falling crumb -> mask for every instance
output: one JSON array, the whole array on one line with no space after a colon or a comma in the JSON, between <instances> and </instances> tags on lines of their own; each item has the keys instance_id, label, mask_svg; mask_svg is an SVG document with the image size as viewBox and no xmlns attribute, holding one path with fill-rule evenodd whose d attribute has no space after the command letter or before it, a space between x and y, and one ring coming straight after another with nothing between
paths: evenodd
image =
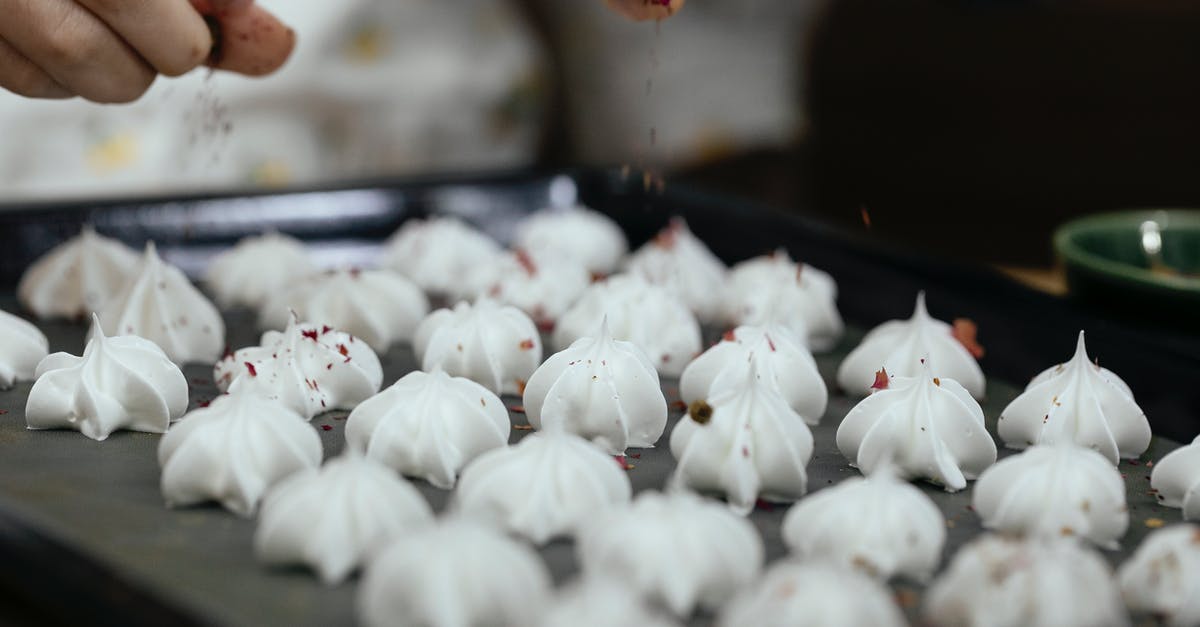
<instances>
[{"instance_id":1,"label":"falling crumb","mask_svg":"<svg viewBox=\"0 0 1200 627\"><path fill-rule=\"evenodd\" d=\"M1159 518L1149 518L1144 520L1144 524L1147 528L1156 529L1163 527L1166 522Z\"/></svg>"},{"instance_id":2,"label":"falling crumb","mask_svg":"<svg viewBox=\"0 0 1200 627\"><path fill-rule=\"evenodd\" d=\"M872 225L870 215L866 207L862 206L860 209L860 215L863 223L866 228L870 229Z\"/></svg>"}]
</instances>

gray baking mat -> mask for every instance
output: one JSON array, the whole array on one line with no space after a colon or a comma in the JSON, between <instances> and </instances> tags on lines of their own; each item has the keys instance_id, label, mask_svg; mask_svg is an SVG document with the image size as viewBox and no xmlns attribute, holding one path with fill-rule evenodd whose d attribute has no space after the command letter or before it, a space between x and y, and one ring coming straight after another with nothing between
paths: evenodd
<instances>
[{"instance_id":1,"label":"gray baking mat","mask_svg":"<svg viewBox=\"0 0 1200 627\"><path fill-rule=\"evenodd\" d=\"M234 625L333 625L354 623L355 581L327 589L302 569L267 569L255 563L252 554L253 521L240 519L215 506L168 510L162 505L156 451L159 436L120 432L99 443L71 431L27 432L22 414L30 383L0 394L0 485L2 503L44 533L109 565L149 591L211 623ZM836 426L854 402L835 394L820 425L814 429L816 452L808 468L810 490L818 490L855 474L835 447ZM1115 565L1149 532L1146 519L1179 522L1180 511L1159 507L1149 493L1148 464L1123 462L1120 469L1126 475L1131 519L1130 530L1123 540L1124 551L1106 554ZM981 531L977 516L969 510L970 489L952 495L930 485L920 484L945 513L949 527L944 559ZM635 491L661 488L674 464L663 438L661 448L641 451L629 472ZM770 562L786 555L779 528L787 507L755 510L750 517L762 535ZM40 323L53 349L80 353L86 329L70 323ZM559 541L540 550L559 583L578 572L571 542ZM342 450L345 413L330 413L313 419L328 457ZM1019 388L991 379L984 407L992 434L998 414ZM184 369L191 384L191 407L216 395L209 367L193 366ZM416 366L410 348L395 347L382 357L387 385ZM256 343L258 333L249 314L228 315L230 345L237 347ZM853 330L836 353L817 357L822 374L831 382L840 358L862 335ZM900 600L914 618L920 587L902 582L895 585ZM417 481L421 491L438 511L445 505L448 493ZM1142 460L1156 460L1178 445L1157 437ZM675 381L663 382L669 401L678 397ZM0 297L0 308L16 311L12 297ZM667 436L682 411L673 407ZM696 617L692 624L708 625L710 617ZM514 424L525 424L524 415L513 413ZM514 442L529 432L513 431ZM512 407L520 401L511 397L504 400Z\"/></svg>"}]
</instances>

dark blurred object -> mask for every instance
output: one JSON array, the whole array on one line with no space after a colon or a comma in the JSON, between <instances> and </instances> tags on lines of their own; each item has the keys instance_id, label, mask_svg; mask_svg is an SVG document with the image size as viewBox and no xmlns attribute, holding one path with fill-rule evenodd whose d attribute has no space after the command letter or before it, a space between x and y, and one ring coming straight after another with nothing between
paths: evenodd
<instances>
[{"instance_id":1,"label":"dark blurred object","mask_svg":"<svg viewBox=\"0 0 1200 627\"><path fill-rule=\"evenodd\" d=\"M1064 262L1071 297L1087 305L1095 305L1136 322L1158 322L1195 333L1196 320L1200 317L1200 210L1144 210L1097 215L1073 221L1061 227L1055 235L1055 250Z\"/></svg>"},{"instance_id":2,"label":"dark blurred object","mask_svg":"<svg viewBox=\"0 0 1200 627\"><path fill-rule=\"evenodd\" d=\"M868 209L874 231L930 251L992 262L1031 264L1050 262L1052 229L1072 216L1123 207L1200 205L1196 151L1200 137L1200 2L1179 0L1108 0L1012 3L920 0L833 0L812 35L805 92L811 124L809 167L801 171L810 181L812 206L842 222L858 221L860 205Z\"/></svg>"}]
</instances>

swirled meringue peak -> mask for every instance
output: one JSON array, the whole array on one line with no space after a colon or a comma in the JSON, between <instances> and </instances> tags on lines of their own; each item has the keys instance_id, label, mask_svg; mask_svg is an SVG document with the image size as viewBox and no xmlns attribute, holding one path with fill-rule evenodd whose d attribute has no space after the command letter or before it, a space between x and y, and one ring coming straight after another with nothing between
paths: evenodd
<instances>
[{"instance_id":1,"label":"swirled meringue peak","mask_svg":"<svg viewBox=\"0 0 1200 627\"><path fill-rule=\"evenodd\" d=\"M514 534L523 536L537 544L543 544L554 538L574 535L582 524L607 509L627 503L632 495L631 483L621 466L606 452L584 439L568 433L543 431L528 435L516 445L487 451L466 467L454 496L453 508L460 513L494 523Z\"/></svg>"},{"instance_id":2,"label":"swirled meringue peak","mask_svg":"<svg viewBox=\"0 0 1200 627\"><path fill-rule=\"evenodd\" d=\"M17 381L30 381L34 379L38 364L48 355L48 341L44 334L34 325L19 317L4 311L0 311L0 390L10 389Z\"/></svg>"},{"instance_id":3,"label":"swirled meringue peak","mask_svg":"<svg viewBox=\"0 0 1200 627\"><path fill-rule=\"evenodd\" d=\"M1079 536L1107 549L1118 549L1118 540L1127 530L1129 520L1124 481L1119 473L1101 454L1069 442L1031 447L1022 453L1002 460L984 471L979 478L973 491L973 506L987 528L1014 534L1036 536Z\"/></svg>"},{"instance_id":4,"label":"swirled meringue peak","mask_svg":"<svg viewBox=\"0 0 1200 627\"><path fill-rule=\"evenodd\" d=\"M653 285L638 277L630 275L617 275L589 287L582 296L560 319L553 335L553 341L558 350L564 350L581 337L596 336L605 318L612 337L633 343L644 351L662 376L678 377L688 363L701 351L702 343L699 323L689 309L661 287Z\"/></svg>"},{"instance_id":5,"label":"swirled meringue peak","mask_svg":"<svg viewBox=\"0 0 1200 627\"><path fill-rule=\"evenodd\" d=\"M99 318L105 332L110 335L137 335L156 343L170 359L178 364L202 362L212 363L218 359L224 346L225 327L219 311L187 278L181 270L164 262L157 253L154 242L148 242L144 253L133 275L103 308L99 313Z\"/></svg>"},{"instance_id":6,"label":"swirled meringue peak","mask_svg":"<svg viewBox=\"0 0 1200 627\"><path fill-rule=\"evenodd\" d=\"M359 622L368 627L391 627L397 625L419 625L427 627L480 627L488 625L522 626L535 624L551 596L551 578L540 557L530 548L489 527L463 520L450 519L402 534L376 558L369 563L360 586L357 606Z\"/></svg>"},{"instance_id":7,"label":"swirled meringue peak","mask_svg":"<svg viewBox=\"0 0 1200 627\"><path fill-rule=\"evenodd\" d=\"M501 303L515 306L528 314L540 326L551 327L585 291L591 283L591 276L583 266L574 260L537 257L519 249L498 254L468 277L474 294L480 298L489 298Z\"/></svg>"},{"instance_id":8,"label":"swirled meringue peak","mask_svg":"<svg viewBox=\"0 0 1200 627\"><path fill-rule=\"evenodd\" d=\"M622 230L611 218L582 206L566 208L553 208L540 210L530 215L518 225L515 245L540 257L547 256L575 260L593 274L607 274L616 269L622 258L628 251L628 243Z\"/></svg>"},{"instance_id":9,"label":"swirled meringue peak","mask_svg":"<svg viewBox=\"0 0 1200 627\"><path fill-rule=\"evenodd\" d=\"M752 356L765 382L774 386L794 411L802 416L808 425L818 424L826 409L828 401L827 387L818 370L816 362L804 343L784 327L778 326L767 328L741 326L725 334L722 340L688 364L680 379L680 397L687 404L707 398L717 392L712 385L724 372L744 370Z\"/></svg>"},{"instance_id":10,"label":"swirled meringue peak","mask_svg":"<svg viewBox=\"0 0 1200 627\"><path fill-rule=\"evenodd\" d=\"M272 488L264 500L254 540L255 553L259 561L269 565L306 565L312 568L326 585L334 585L344 580L392 540L408 529L432 520L432 510L415 488L387 467L366 457L351 452L330 460L318 469L314 467L295 473Z\"/></svg>"},{"instance_id":11,"label":"swirled meringue peak","mask_svg":"<svg viewBox=\"0 0 1200 627\"><path fill-rule=\"evenodd\" d=\"M524 390L523 403L528 421L536 429L565 430L591 440L613 455L623 455L627 447L652 448L664 432L667 419L667 405L656 370L644 352L632 343L612 339L605 320L597 336L580 338L564 350L554 354L534 372Z\"/></svg>"},{"instance_id":12,"label":"swirled meringue peak","mask_svg":"<svg viewBox=\"0 0 1200 627\"><path fill-rule=\"evenodd\" d=\"M906 627L907 623L902 612L893 599L891 591L880 583L858 572L832 563L817 561L800 563L785 561L772 567L758 584L745 590L721 611L716 622L717 627L740 627L752 625L762 627Z\"/></svg>"},{"instance_id":13,"label":"swirled meringue peak","mask_svg":"<svg viewBox=\"0 0 1200 627\"><path fill-rule=\"evenodd\" d=\"M1118 577L1126 605L1135 612L1143 612L1162 618L1165 624L1174 627L1188 627L1200 625L1200 525L1180 524L1152 532L1141 544L1135 553L1118 569Z\"/></svg>"},{"instance_id":14,"label":"swirled meringue peak","mask_svg":"<svg viewBox=\"0 0 1200 627\"><path fill-rule=\"evenodd\" d=\"M417 328L413 341L414 350L423 370L430 371L440 368L452 375L465 377L479 383L497 394L520 394L526 382L541 362L543 353L541 339L534 322L517 307L500 305L483 297L474 304L460 302L452 309L438 309L425 318Z\"/></svg>"},{"instance_id":15,"label":"swirled meringue peak","mask_svg":"<svg viewBox=\"0 0 1200 627\"><path fill-rule=\"evenodd\" d=\"M921 490L898 478L893 468L887 467L865 478L853 477L815 493L796 504L787 512L783 524L783 538L792 553L803 560L819 559L857 568L870 575L885 580L898 575L925 582L937 568L946 536L946 523L941 511Z\"/></svg>"},{"instance_id":16,"label":"swirled meringue peak","mask_svg":"<svg viewBox=\"0 0 1200 627\"><path fill-rule=\"evenodd\" d=\"M188 402L188 384L181 371L154 342L135 336L106 337L94 313L90 337L81 357L62 352L49 355L37 365L36 380L30 392L25 411L28 429L74 429L95 440L105 440L114 430L123 429L154 433L165 433L170 422L184 415Z\"/></svg>"},{"instance_id":17,"label":"swirled meringue peak","mask_svg":"<svg viewBox=\"0 0 1200 627\"><path fill-rule=\"evenodd\" d=\"M161 489L168 507L185 506L214 500L232 512L244 517L252 516L265 492L281 479L304 469L319 466L322 456L322 446L315 430L298 414L282 404L237 391L244 381L237 381L229 394L214 399L209 406L191 411L160 440L157 457L162 468Z\"/></svg>"},{"instance_id":18,"label":"swirled meringue peak","mask_svg":"<svg viewBox=\"0 0 1200 627\"><path fill-rule=\"evenodd\" d=\"M559 593L538 622L536 627L678 627L678 623L671 618L655 611L624 583L617 579L604 577L578 580Z\"/></svg>"},{"instance_id":19,"label":"swirled meringue peak","mask_svg":"<svg viewBox=\"0 0 1200 627\"><path fill-rule=\"evenodd\" d=\"M807 492L807 465L813 454L813 437L803 418L792 409L778 392L770 375L760 373L755 359L751 356L748 366L739 371L729 371L719 376L713 387L717 392L707 400L694 401L689 407L688 417L678 422L671 435L670 448L678 463L670 481L673 486L723 494L731 509L741 515L749 514L759 498L769 501L788 502L797 500Z\"/></svg>"},{"instance_id":20,"label":"swirled meringue peak","mask_svg":"<svg viewBox=\"0 0 1200 627\"><path fill-rule=\"evenodd\" d=\"M499 397L479 384L466 378L452 377L440 369L429 373L415 371L406 375L385 390L361 403L348 417L345 429L348 447L407 475L423 479L439 488L451 489L463 467L484 452L507 445L511 429L508 413Z\"/></svg>"},{"instance_id":21,"label":"swirled meringue peak","mask_svg":"<svg viewBox=\"0 0 1200 627\"><path fill-rule=\"evenodd\" d=\"M369 346L350 335L329 327L297 322L294 316L284 331L266 331L259 346L243 348L222 358L214 367L214 379L219 390L231 389L233 382L244 381L238 391L279 402L308 419L318 414L335 409L351 409L378 392L382 383L382 368L378 358Z\"/></svg>"},{"instance_id":22,"label":"swirled meringue peak","mask_svg":"<svg viewBox=\"0 0 1200 627\"><path fill-rule=\"evenodd\" d=\"M463 278L468 276L479 266L487 263L501 251L499 245L484 233L454 217L434 217L426 220L416 219L406 221L388 241L380 264L406 276L429 294L456 299L466 298L472 295Z\"/></svg>"},{"instance_id":23,"label":"swirled meringue peak","mask_svg":"<svg viewBox=\"0 0 1200 627\"><path fill-rule=\"evenodd\" d=\"M715 322L722 318L725 295L727 268L688 228L683 218L675 217L656 237L636 251L627 261L626 268L628 272L640 276L650 283L661 285L690 308L699 319L708 322Z\"/></svg>"},{"instance_id":24,"label":"swirled meringue peak","mask_svg":"<svg viewBox=\"0 0 1200 627\"><path fill-rule=\"evenodd\" d=\"M932 318L927 311L924 292L919 292L915 310L910 319L885 322L868 333L861 342L841 363L837 376L838 385L849 394L860 396L867 395L875 379L875 373L882 369L892 375L906 377L919 376L923 369L922 360L928 358L934 367L934 375L958 381L975 399L984 399L985 377L974 356L964 345L964 340L982 355L972 336L958 340L970 322L961 321L958 329L945 322Z\"/></svg>"},{"instance_id":25,"label":"swirled meringue peak","mask_svg":"<svg viewBox=\"0 0 1200 627\"><path fill-rule=\"evenodd\" d=\"M1053 443L1067 440L1097 450L1115 465L1123 458L1136 458L1150 446L1151 428L1144 413L1134 400L1130 388L1116 375L1089 360L1081 330L1075 355L1070 361L1048 369L1034 378L1022 394L1012 401L1001 414L998 424L998 435L1010 448L1023 448L1034 444Z\"/></svg>"},{"instance_id":26,"label":"swirled meringue peak","mask_svg":"<svg viewBox=\"0 0 1200 627\"><path fill-rule=\"evenodd\" d=\"M697 606L710 610L718 608L742 588L752 583L762 568L764 550L760 536L752 524L720 503L704 499L688 491L661 493L649 491L640 493L631 505L602 512L582 528L576 547L585 577L617 577L650 601L663 604L678 616L689 617Z\"/></svg>"},{"instance_id":27,"label":"swirled meringue peak","mask_svg":"<svg viewBox=\"0 0 1200 627\"><path fill-rule=\"evenodd\" d=\"M260 311L259 322L262 327L273 329L284 328L293 310L302 319L316 324L332 326L360 338L377 351L385 351L394 342L410 340L418 324L430 310L428 300L418 287L407 279L389 271L342 269L311 275L290 288L271 297Z\"/></svg>"},{"instance_id":28,"label":"swirled meringue peak","mask_svg":"<svg viewBox=\"0 0 1200 627\"><path fill-rule=\"evenodd\" d=\"M102 309L106 303L136 272L138 261L137 253L119 241L98 234L87 224L79 235L57 246L36 261L24 272L16 291L21 304L40 318L83 317Z\"/></svg>"},{"instance_id":29,"label":"swirled meringue peak","mask_svg":"<svg viewBox=\"0 0 1200 627\"><path fill-rule=\"evenodd\" d=\"M975 540L958 551L947 568L929 588L924 598L923 613L931 624L941 627L1120 627L1130 624L1116 583L1108 566L1098 553L1071 539L1039 540L1033 539L1019 540L989 534Z\"/></svg>"},{"instance_id":30,"label":"swirled meringue peak","mask_svg":"<svg viewBox=\"0 0 1200 627\"><path fill-rule=\"evenodd\" d=\"M810 265L794 262L785 251L780 250L771 255L761 256L734 265L729 275L726 315L731 324L759 326L781 325L791 330L796 337L805 339L806 344L815 351L831 350L844 333L844 324L836 305L837 285L830 275Z\"/></svg>"},{"instance_id":31,"label":"swirled meringue peak","mask_svg":"<svg viewBox=\"0 0 1200 627\"><path fill-rule=\"evenodd\" d=\"M273 231L257 236L244 238L231 248L216 256L211 262L205 274L205 283L223 308L243 306L255 309L261 308L271 296L289 288L316 270L302 242L291 237Z\"/></svg>"},{"instance_id":32,"label":"swirled meringue peak","mask_svg":"<svg viewBox=\"0 0 1200 627\"><path fill-rule=\"evenodd\" d=\"M985 427L983 410L966 390L954 380L934 377L927 359L921 377L891 377L880 371L874 394L860 401L844 418L838 429L836 439L839 450L866 475L887 464L895 464L903 477L925 479L944 486L948 491L958 491L996 460L998 449Z\"/></svg>"},{"instance_id":33,"label":"swirled meringue peak","mask_svg":"<svg viewBox=\"0 0 1200 627\"><path fill-rule=\"evenodd\" d=\"M1191 443L1172 451L1156 463L1151 475L1151 486L1155 491L1160 505L1182 509L1184 520L1200 520L1200 436Z\"/></svg>"}]
</instances>

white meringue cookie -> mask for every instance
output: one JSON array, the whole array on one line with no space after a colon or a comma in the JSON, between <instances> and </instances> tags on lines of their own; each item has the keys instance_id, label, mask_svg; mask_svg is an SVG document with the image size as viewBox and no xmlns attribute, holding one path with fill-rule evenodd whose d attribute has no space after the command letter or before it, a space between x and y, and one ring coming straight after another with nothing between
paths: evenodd
<instances>
[{"instance_id":1,"label":"white meringue cookie","mask_svg":"<svg viewBox=\"0 0 1200 627\"><path fill-rule=\"evenodd\" d=\"M358 594L358 621L368 627L389 627L397 625L420 625L426 627L481 627L493 625L518 626L535 624L551 595L550 577L539 556L531 549L488 527L461 520L449 520L401 535L369 564Z\"/></svg>"},{"instance_id":2,"label":"white meringue cookie","mask_svg":"<svg viewBox=\"0 0 1200 627\"><path fill-rule=\"evenodd\" d=\"M264 500L254 540L255 553L258 560L269 565L303 564L313 568L325 585L334 585L343 581L378 551L409 528L433 519L430 506L415 488L384 465L353 453L331 459L318 469L314 467L294 474L274 486Z\"/></svg>"},{"instance_id":3,"label":"white meringue cookie","mask_svg":"<svg viewBox=\"0 0 1200 627\"><path fill-rule=\"evenodd\" d=\"M253 515L260 500L270 487L288 475L321 464L322 446L315 430L298 414L281 404L238 391L240 381L229 394L214 399L208 407L192 410L159 441L158 460L162 468L161 489L168 507L185 506L214 500L238 516L249 517Z\"/></svg>"},{"instance_id":4,"label":"white meringue cookie","mask_svg":"<svg viewBox=\"0 0 1200 627\"><path fill-rule=\"evenodd\" d=\"M1016 534L1035 536L1077 536L1088 539L1103 548L1118 549L1118 540L1126 532L1129 520L1124 481L1118 471L1099 453L1067 441L1058 444L1034 446L1022 453L999 461L981 474L974 489L972 503L985 528Z\"/></svg>"},{"instance_id":5,"label":"white meringue cookie","mask_svg":"<svg viewBox=\"0 0 1200 627\"><path fill-rule=\"evenodd\" d=\"M591 440L614 455L623 455L627 447L652 448L664 432L667 419L667 405L656 370L644 352L632 343L612 339L605 322L597 336L580 338L568 348L553 355L534 372L525 388L523 402L527 419L535 429L565 430Z\"/></svg>"},{"instance_id":6,"label":"white meringue cookie","mask_svg":"<svg viewBox=\"0 0 1200 627\"><path fill-rule=\"evenodd\" d=\"M587 440L568 433L543 431L528 435L516 445L487 451L466 467L454 496L453 507L461 513L494 523L514 534L524 536L536 544L544 544L554 538L572 536L582 524L611 507L623 505L629 501L632 490L629 478L613 458Z\"/></svg>"},{"instance_id":7,"label":"white meringue cookie","mask_svg":"<svg viewBox=\"0 0 1200 627\"><path fill-rule=\"evenodd\" d=\"M17 288L18 298L22 305L41 318L68 317L83 317L101 309L106 303L136 272L138 257L136 252L117 240L99 235L87 224L79 235L53 248L26 269Z\"/></svg>"},{"instance_id":8,"label":"white meringue cookie","mask_svg":"<svg viewBox=\"0 0 1200 627\"><path fill-rule=\"evenodd\" d=\"M838 385L850 395L862 396L868 393L878 371L882 369L895 376L909 377L918 376L922 373L922 360L929 359L934 368L934 376L956 380L977 399L984 399L985 377L974 357L955 336L954 326L931 317L926 308L924 292L919 292L915 310L911 319L885 322L866 334L861 342L841 363L837 376Z\"/></svg>"},{"instance_id":9,"label":"white meringue cookie","mask_svg":"<svg viewBox=\"0 0 1200 627\"><path fill-rule=\"evenodd\" d=\"M346 420L345 435L349 448L407 475L420 478L439 488L448 489L453 487L462 468L485 451L506 446L511 429L508 413L500 398L479 384L466 378L452 377L439 369L431 373L411 372L383 391L358 405Z\"/></svg>"},{"instance_id":10,"label":"white meringue cookie","mask_svg":"<svg viewBox=\"0 0 1200 627\"><path fill-rule=\"evenodd\" d=\"M745 516L753 509L757 499L786 502L795 501L807 492L807 465L813 454L813 437L803 418L789 407L786 401L776 390L771 375L761 375L752 357L749 365L740 371L728 371L720 375L713 385L715 392L707 401L698 401L689 407L688 418L679 421L671 434L670 449L678 464L670 480L673 486L723 494L732 510Z\"/></svg>"},{"instance_id":11,"label":"white meringue cookie","mask_svg":"<svg viewBox=\"0 0 1200 627\"><path fill-rule=\"evenodd\" d=\"M689 309L661 288L632 275L617 275L589 287L581 297L559 320L553 335L553 341L558 350L563 350L580 337L595 336L605 319L614 338L631 342L643 350L662 376L678 377L690 361L701 352L702 344L699 324Z\"/></svg>"},{"instance_id":12,"label":"white meringue cookie","mask_svg":"<svg viewBox=\"0 0 1200 627\"><path fill-rule=\"evenodd\" d=\"M540 210L530 215L518 225L515 246L529 251L538 256L551 256L575 260L581 264L591 273L606 274L616 269L622 258L628 251L628 243L622 230L611 218L582 206L567 208L553 208Z\"/></svg>"},{"instance_id":13,"label":"white meringue cookie","mask_svg":"<svg viewBox=\"0 0 1200 627\"><path fill-rule=\"evenodd\" d=\"M45 335L32 324L19 317L4 311L0 311L0 390L10 389L17 381L32 381L35 377L36 369L41 360L48 355L48 341Z\"/></svg>"},{"instance_id":14,"label":"white meringue cookie","mask_svg":"<svg viewBox=\"0 0 1200 627\"><path fill-rule=\"evenodd\" d=\"M94 313L91 336L81 357L62 352L49 355L38 364L35 381L27 401L25 415L29 429L76 429L89 438L102 441L117 429L157 433L166 432L170 421L184 415L188 402L188 383L180 370L154 342L135 336L106 337Z\"/></svg>"},{"instance_id":15,"label":"white meringue cookie","mask_svg":"<svg viewBox=\"0 0 1200 627\"><path fill-rule=\"evenodd\" d=\"M839 450L857 467L867 474L884 465L895 464L904 477L925 479L944 486L948 491L958 491L996 460L998 449L984 425L984 415L980 406L963 387L953 380L933 377L927 360L923 375L915 378L895 377L887 379L887 385L861 401L844 418L838 429L836 439Z\"/></svg>"},{"instance_id":16,"label":"white meringue cookie","mask_svg":"<svg viewBox=\"0 0 1200 627\"><path fill-rule=\"evenodd\" d=\"M171 360L178 364L216 361L224 346L225 330L224 323L217 309L187 278L181 270L164 262L157 253L154 242L148 242L144 253L133 275L99 312L100 322L106 334L113 335L136 335L155 342Z\"/></svg>"},{"instance_id":17,"label":"white meringue cookie","mask_svg":"<svg viewBox=\"0 0 1200 627\"><path fill-rule=\"evenodd\" d=\"M727 507L685 491L667 493L641 492L629 507L617 508L601 513L581 529L576 546L585 576L615 577L627 582L647 600L664 604L678 616L689 616L697 606L710 610L720 607L740 589L752 583L762 567L764 550L761 539L753 524L729 511Z\"/></svg>"},{"instance_id":18,"label":"white meringue cookie","mask_svg":"<svg viewBox=\"0 0 1200 627\"><path fill-rule=\"evenodd\" d=\"M674 217L666 228L632 255L627 262L626 268L629 273L640 276L650 283L663 286L674 296L682 300L701 321L716 322L723 316L725 296L727 267L688 229L686 222L682 218Z\"/></svg>"},{"instance_id":19,"label":"white meringue cookie","mask_svg":"<svg viewBox=\"0 0 1200 627\"><path fill-rule=\"evenodd\" d=\"M937 568L946 536L946 522L940 510L921 490L899 479L891 468L884 468L865 478L851 477L818 492L794 505L786 514L783 524L783 538L792 553L804 560L823 559L859 569L884 581L898 575L925 582Z\"/></svg>"},{"instance_id":20,"label":"white meringue cookie","mask_svg":"<svg viewBox=\"0 0 1200 627\"><path fill-rule=\"evenodd\" d=\"M522 250L499 253L468 276L473 294L517 307L532 317L539 325L552 326L584 292L591 283L591 276L585 268L574 260L537 258Z\"/></svg>"},{"instance_id":21,"label":"white meringue cookie","mask_svg":"<svg viewBox=\"0 0 1200 627\"><path fill-rule=\"evenodd\" d=\"M830 275L812 266L794 262L785 251L780 250L772 255L762 256L736 264L729 273L726 312L728 320L735 325L769 326L777 324L786 327L815 351L831 350L844 333L844 324L836 307L837 286Z\"/></svg>"},{"instance_id":22,"label":"white meringue cookie","mask_svg":"<svg viewBox=\"0 0 1200 627\"><path fill-rule=\"evenodd\" d=\"M678 627L678 622L654 611L623 583L614 578L593 578L574 582L559 594L537 623L537 627Z\"/></svg>"},{"instance_id":23,"label":"white meringue cookie","mask_svg":"<svg viewBox=\"0 0 1200 627\"><path fill-rule=\"evenodd\" d=\"M1200 520L1200 435L1193 442L1170 452L1157 462L1151 474L1151 488L1155 490L1159 505L1182 509L1184 520Z\"/></svg>"},{"instance_id":24,"label":"white meringue cookie","mask_svg":"<svg viewBox=\"0 0 1200 627\"><path fill-rule=\"evenodd\" d=\"M1120 627L1130 623L1120 600L1120 594L1109 567L1097 553L1070 539L1044 540L1017 540L994 535L986 535L960 549L947 568L926 592L922 611L932 624L942 627Z\"/></svg>"},{"instance_id":25,"label":"white meringue cookie","mask_svg":"<svg viewBox=\"0 0 1200 627\"><path fill-rule=\"evenodd\" d=\"M293 318L284 331L266 331L259 346L243 348L217 362L214 368L214 382L223 391L230 388L235 381L244 381L240 387L241 393L248 393L279 402L308 419L318 414L335 409L351 409L378 392L382 383L383 373L379 359L368 345L332 327L300 323Z\"/></svg>"},{"instance_id":26,"label":"white meringue cookie","mask_svg":"<svg viewBox=\"0 0 1200 627\"><path fill-rule=\"evenodd\" d=\"M465 377L479 383L497 394L520 394L526 382L541 362L543 353L539 332L531 319L516 307L499 305L486 297L473 304L461 301L452 309L438 309L425 318L417 328L413 340L414 352L424 371L440 368L452 375Z\"/></svg>"},{"instance_id":27,"label":"white meringue cookie","mask_svg":"<svg viewBox=\"0 0 1200 627\"><path fill-rule=\"evenodd\" d=\"M999 418L998 435L1010 448L1023 448L1029 445L1070 441L1097 450L1115 465L1123 458L1136 458L1150 446L1151 428L1143 412L1134 400L1130 389L1119 377L1089 360L1081 331L1074 357L1069 362L1050 368L1034 378L1022 394L1008 405Z\"/></svg>"},{"instance_id":28,"label":"white meringue cookie","mask_svg":"<svg viewBox=\"0 0 1200 627\"><path fill-rule=\"evenodd\" d=\"M1165 624L1174 627L1186 627L1200 625L1200 525L1180 524L1152 532L1142 543L1137 550L1118 570L1118 578L1126 605L1135 612L1145 612L1161 618Z\"/></svg>"},{"instance_id":29,"label":"white meringue cookie","mask_svg":"<svg viewBox=\"0 0 1200 627\"><path fill-rule=\"evenodd\" d=\"M713 383L724 373L731 370L745 370L752 355L765 382L771 383L786 400L791 408L803 417L806 423L812 425L818 424L825 412L828 401L828 390L813 357L804 344L785 328L779 326L767 328L741 326L725 334L723 340L710 348L690 363L680 377L680 394L682 400L690 405L694 401L705 399L714 394Z\"/></svg>"},{"instance_id":30,"label":"white meringue cookie","mask_svg":"<svg viewBox=\"0 0 1200 627\"><path fill-rule=\"evenodd\" d=\"M903 614L893 599L890 590L878 582L853 570L820 561L799 563L785 561L773 566L759 583L743 592L722 610L715 624L719 627L742 627L751 625L759 627L907 627Z\"/></svg>"},{"instance_id":31,"label":"white meringue cookie","mask_svg":"<svg viewBox=\"0 0 1200 627\"><path fill-rule=\"evenodd\" d=\"M468 298L471 294L464 279L482 264L486 263L500 252L500 246L489 237L475 228L454 217L434 217L426 220L418 219L407 220L388 240L380 264L407 277L428 293L455 299Z\"/></svg>"},{"instance_id":32,"label":"white meringue cookie","mask_svg":"<svg viewBox=\"0 0 1200 627\"><path fill-rule=\"evenodd\" d=\"M244 238L231 248L216 256L210 263L205 275L205 282L219 304L225 308L244 306L256 309L261 308L272 295L286 290L316 270L302 242L294 238L273 231L257 236Z\"/></svg>"},{"instance_id":33,"label":"white meringue cookie","mask_svg":"<svg viewBox=\"0 0 1200 627\"><path fill-rule=\"evenodd\" d=\"M385 351L394 342L411 340L416 327L429 311L429 302L419 288L404 277L386 271L349 269L331 271L307 277L293 287L270 298L260 311L259 322L262 327L272 329L284 328L292 311L301 319L315 324L332 326L360 338L377 351Z\"/></svg>"}]
</instances>

